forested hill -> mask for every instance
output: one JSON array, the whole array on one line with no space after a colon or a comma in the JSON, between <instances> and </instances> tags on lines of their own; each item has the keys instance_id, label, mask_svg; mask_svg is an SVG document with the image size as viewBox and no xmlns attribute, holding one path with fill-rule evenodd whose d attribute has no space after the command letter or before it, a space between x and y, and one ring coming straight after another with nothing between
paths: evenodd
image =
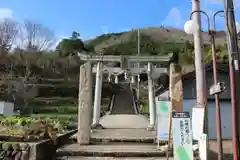
<instances>
[{"instance_id":1,"label":"forested hill","mask_svg":"<svg viewBox=\"0 0 240 160\"><path fill-rule=\"evenodd\" d=\"M158 55L162 55L171 52L179 53L181 63L188 64L192 64L194 56L193 55L193 35L188 35L182 30L171 28L167 28L161 27L159 28L148 28L140 29L140 42L141 54ZM115 33L104 34L92 39L85 42L85 46L90 50L94 50L96 52L102 51L104 54L127 55L132 55L137 54L137 32L135 29L134 31ZM217 51L218 61L225 61L227 57L227 50L225 42L225 33L222 31L218 31L216 37ZM205 46L205 62L210 64L211 58L211 47L209 43L210 38L208 34L204 32L203 34L203 38Z\"/></svg>"}]
</instances>

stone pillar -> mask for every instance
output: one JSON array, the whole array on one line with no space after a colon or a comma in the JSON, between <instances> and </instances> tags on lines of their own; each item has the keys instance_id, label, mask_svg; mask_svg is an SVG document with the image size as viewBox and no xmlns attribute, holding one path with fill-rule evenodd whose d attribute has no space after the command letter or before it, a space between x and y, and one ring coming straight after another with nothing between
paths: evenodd
<instances>
[{"instance_id":1,"label":"stone pillar","mask_svg":"<svg viewBox=\"0 0 240 160\"><path fill-rule=\"evenodd\" d=\"M115 81L114 79L115 84L116 84L120 83L118 81L118 75L115 75Z\"/></svg>"},{"instance_id":2,"label":"stone pillar","mask_svg":"<svg viewBox=\"0 0 240 160\"><path fill-rule=\"evenodd\" d=\"M108 72L108 82L111 82L112 81L111 76L110 72L109 74Z\"/></svg>"},{"instance_id":3,"label":"stone pillar","mask_svg":"<svg viewBox=\"0 0 240 160\"><path fill-rule=\"evenodd\" d=\"M170 66L169 87L170 97L172 106L172 110L178 112L182 112L182 101L183 93L182 80L181 71L181 67L180 65L175 63L171 63Z\"/></svg>"},{"instance_id":4,"label":"stone pillar","mask_svg":"<svg viewBox=\"0 0 240 160\"><path fill-rule=\"evenodd\" d=\"M149 61L148 66L148 89L149 105L150 121L150 126L149 124L148 130L153 130L155 126L155 105L154 98L155 100L154 96L153 81L151 73L152 75L152 65Z\"/></svg>"},{"instance_id":5,"label":"stone pillar","mask_svg":"<svg viewBox=\"0 0 240 160\"><path fill-rule=\"evenodd\" d=\"M134 84L135 82L135 76L131 76L131 83Z\"/></svg>"},{"instance_id":6,"label":"stone pillar","mask_svg":"<svg viewBox=\"0 0 240 160\"><path fill-rule=\"evenodd\" d=\"M169 76L169 93L170 99L172 106L171 116L170 118L169 133L171 133L172 133L172 113L173 111L178 112L182 112L182 101L183 93L182 80L181 67L180 65L175 63L171 63L170 65ZM169 138L168 139L168 150L173 147L173 143L171 139L172 137L172 135L170 134Z\"/></svg>"},{"instance_id":7,"label":"stone pillar","mask_svg":"<svg viewBox=\"0 0 240 160\"><path fill-rule=\"evenodd\" d=\"M88 62L80 66L79 88L79 97L78 116L78 127L77 140L79 144L89 144L90 142L91 124L92 100L92 66L91 62Z\"/></svg>"},{"instance_id":8,"label":"stone pillar","mask_svg":"<svg viewBox=\"0 0 240 160\"><path fill-rule=\"evenodd\" d=\"M129 81L129 76L128 71L125 71L124 76L126 82L128 83Z\"/></svg>"},{"instance_id":9,"label":"stone pillar","mask_svg":"<svg viewBox=\"0 0 240 160\"><path fill-rule=\"evenodd\" d=\"M92 128L96 128L102 126L99 123L100 118L101 106L102 87L102 81L103 75L101 74L103 74L102 70L103 66L102 62L98 62L97 65L96 79L95 88L94 104L93 115L93 119Z\"/></svg>"}]
</instances>

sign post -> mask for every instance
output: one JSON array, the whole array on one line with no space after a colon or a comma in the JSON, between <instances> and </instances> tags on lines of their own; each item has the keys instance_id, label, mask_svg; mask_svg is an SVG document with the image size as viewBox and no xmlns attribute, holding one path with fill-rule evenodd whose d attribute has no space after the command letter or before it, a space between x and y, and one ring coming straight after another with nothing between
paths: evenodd
<instances>
[{"instance_id":1,"label":"sign post","mask_svg":"<svg viewBox=\"0 0 240 160\"><path fill-rule=\"evenodd\" d=\"M157 139L158 149L159 147L159 141L167 141L169 136L169 129L171 113L172 108L171 106L171 102L169 101L159 100L157 96L156 98L156 102L157 120Z\"/></svg>"},{"instance_id":2,"label":"sign post","mask_svg":"<svg viewBox=\"0 0 240 160\"><path fill-rule=\"evenodd\" d=\"M208 139L207 134L203 134L205 133L201 134L198 141L199 147L199 156L201 160L207 160L207 143Z\"/></svg>"},{"instance_id":3,"label":"sign post","mask_svg":"<svg viewBox=\"0 0 240 160\"><path fill-rule=\"evenodd\" d=\"M192 108L192 136L194 140L199 140L200 136L200 135L204 133L204 115L205 109L201 107L202 108L198 107L194 108L196 107Z\"/></svg>"},{"instance_id":4,"label":"sign post","mask_svg":"<svg viewBox=\"0 0 240 160\"><path fill-rule=\"evenodd\" d=\"M170 73L169 80L170 84L169 86L170 98L172 106L172 111L170 115L170 119L169 132L170 133L168 139L168 144L167 159L169 159L169 152L172 147L171 137L172 129L172 112L178 111L176 112L182 112L182 100L183 94L182 77L181 67L179 64L175 63L171 63L170 66Z\"/></svg>"},{"instance_id":5,"label":"sign post","mask_svg":"<svg viewBox=\"0 0 240 160\"><path fill-rule=\"evenodd\" d=\"M173 112L172 115L172 119L173 137L174 155L174 159L179 160L192 160L194 159L193 155L192 144L192 139L190 121L190 117L189 112Z\"/></svg>"}]
</instances>

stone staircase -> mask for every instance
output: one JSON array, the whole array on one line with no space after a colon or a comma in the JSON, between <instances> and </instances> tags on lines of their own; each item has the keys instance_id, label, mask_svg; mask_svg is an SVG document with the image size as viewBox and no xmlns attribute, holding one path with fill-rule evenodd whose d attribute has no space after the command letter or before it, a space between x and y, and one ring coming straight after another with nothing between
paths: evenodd
<instances>
[{"instance_id":1,"label":"stone staircase","mask_svg":"<svg viewBox=\"0 0 240 160\"><path fill-rule=\"evenodd\" d=\"M57 156L59 159L64 158L73 160L79 158L97 159L97 157L101 157L103 159L115 159L156 159L166 159L166 150L161 150L157 149L157 145L155 142L154 134L155 135L154 131L148 131L145 129L106 129L102 130L96 130L92 131L91 145L80 145L76 143L76 139L72 141L68 144L57 150ZM165 145L167 143L163 141L161 145ZM162 147L165 149L167 147Z\"/></svg>"},{"instance_id":2,"label":"stone staircase","mask_svg":"<svg viewBox=\"0 0 240 160\"><path fill-rule=\"evenodd\" d=\"M110 114L102 117L101 116L100 123L105 129L96 129L91 131L91 139L89 145L79 145L77 142L77 135L74 135L71 139L68 144L58 149L56 154L58 159L67 159L71 160L84 159L103 159L101 160L110 159L127 159L139 160L143 159L160 160L166 159L166 142L161 143L162 146L159 150L155 141L156 131L149 131L146 129L149 124L147 117L139 114L134 103L135 103L134 94L129 85L129 84L122 85L120 90L115 96L114 102L110 110Z\"/></svg>"},{"instance_id":3,"label":"stone staircase","mask_svg":"<svg viewBox=\"0 0 240 160\"><path fill-rule=\"evenodd\" d=\"M121 114L139 114L138 110L135 105L136 105L135 102L133 91L131 89L129 84L125 84L121 85L121 88L118 93L115 94L113 105L111 108L110 114L112 115Z\"/></svg>"},{"instance_id":4,"label":"stone staircase","mask_svg":"<svg viewBox=\"0 0 240 160\"><path fill-rule=\"evenodd\" d=\"M100 129L92 130L91 135L91 141L90 145L79 145L76 140L77 135L73 136L70 142L66 145L62 147L57 150L57 157L60 159L68 159L72 160L77 159L113 159L112 156L115 159L135 159L139 160L144 159L166 159L166 142L162 142L163 147L159 150L156 143L155 144L156 131L148 131L147 128L149 123L147 117L139 114L134 103L133 92L128 84L123 84L125 85L121 85L121 89L115 96L114 102L111 108L109 115L104 115L100 120L100 124L106 129Z\"/></svg>"}]
</instances>

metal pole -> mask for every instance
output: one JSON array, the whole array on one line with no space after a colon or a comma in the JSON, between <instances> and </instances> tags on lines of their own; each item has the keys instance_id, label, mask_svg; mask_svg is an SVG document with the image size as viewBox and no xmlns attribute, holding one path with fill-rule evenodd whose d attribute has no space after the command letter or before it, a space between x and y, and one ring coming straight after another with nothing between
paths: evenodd
<instances>
[{"instance_id":1,"label":"metal pole","mask_svg":"<svg viewBox=\"0 0 240 160\"><path fill-rule=\"evenodd\" d=\"M138 57L140 54L140 30L138 28L137 32L138 42Z\"/></svg>"},{"instance_id":2,"label":"metal pole","mask_svg":"<svg viewBox=\"0 0 240 160\"><path fill-rule=\"evenodd\" d=\"M221 122L221 113L219 99L219 94L215 94L216 113L216 122L217 134L217 138L218 154L218 160L223 160L223 154L222 143L222 139ZM218 82L217 66L216 61L216 57L215 40L215 32L210 32L212 49L212 56L213 70L214 80L214 84L217 84Z\"/></svg>"},{"instance_id":3,"label":"metal pole","mask_svg":"<svg viewBox=\"0 0 240 160\"><path fill-rule=\"evenodd\" d=\"M218 160L222 160L223 158L222 138L221 121L221 110L219 100L219 94L215 94L216 112L216 120L217 134L218 154ZM213 32L210 32L211 36L212 44L212 57L213 61L214 77L214 83L217 84L218 80L217 67L216 56L215 39L216 31L216 27L215 18L217 14L222 13L225 11L221 10L217 12L213 15L213 22L214 28Z\"/></svg>"},{"instance_id":4,"label":"metal pole","mask_svg":"<svg viewBox=\"0 0 240 160\"><path fill-rule=\"evenodd\" d=\"M216 54L215 41L216 29L215 18L217 14L224 12L223 10L217 11L213 16L213 21L214 29L212 32L210 24L210 19L207 13L201 10L196 10L191 13L190 18L191 20L192 15L196 12L202 13L206 16L208 25L208 32L210 36L211 40L212 60L213 66L214 84L216 85L218 82L217 67L216 58ZM218 154L218 160L222 160L223 154L222 143L222 139L221 122L221 113L219 99L219 94L215 94L216 113L216 120L217 136Z\"/></svg>"},{"instance_id":5,"label":"metal pole","mask_svg":"<svg viewBox=\"0 0 240 160\"><path fill-rule=\"evenodd\" d=\"M232 132L233 152L233 158L234 160L238 160L239 158L238 139L238 135L237 131L238 127L237 118L237 111L238 103L237 98L236 96L239 89L239 85L235 82L240 79L239 78L239 63L238 65L239 60L238 47L237 37L235 20L234 11L233 1L231 0L225 0L224 3L224 9L225 17L226 29L227 43L229 55L229 61L230 81L231 93L232 113Z\"/></svg>"},{"instance_id":6,"label":"metal pole","mask_svg":"<svg viewBox=\"0 0 240 160\"><path fill-rule=\"evenodd\" d=\"M202 36L201 23L201 17L199 12L195 12L192 16L194 21L197 22L198 26L198 30L195 34L194 32L194 40L195 58L195 62L196 80L196 107L201 107L205 108L205 114L204 131L207 135L208 131L208 119L207 108L206 89L206 81L205 74L204 57ZM200 10L200 4L199 0L192 0L192 11Z\"/></svg>"},{"instance_id":7,"label":"metal pole","mask_svg":"<svg viewBox=\"0 0 240 160\"><path fill-rule=\"evenodd\" d=\"M137 88L137 99L139 102L140 98L140 75L138 75ZM138 57L140 54L140 31L138 28L137 32L138 42ZM140 62L138 62L138 66L136 67L140 68Z\"/></svg>"}]
</instances>

